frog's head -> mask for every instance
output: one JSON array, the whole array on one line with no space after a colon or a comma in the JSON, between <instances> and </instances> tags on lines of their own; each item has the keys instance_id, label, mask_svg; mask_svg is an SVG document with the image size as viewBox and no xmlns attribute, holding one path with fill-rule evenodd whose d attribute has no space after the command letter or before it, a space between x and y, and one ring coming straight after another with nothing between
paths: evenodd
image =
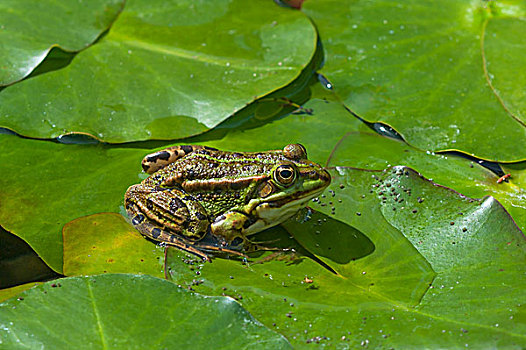
<instances>
[{"instance_id":1,"label":"frog's head","mask_svg":"<svg viewBox=\"0 0 526 350\"><path fill-rule=\"evenodd\" d=\"M246 234L258 232L266 228L279 224L292 216L307 205L308 201L322 193L331 182L330 174L320 165L308 160L305 148L299 144L286 145L282 153L283 158L276 162L269 177L259 185L256 196L250 202L251 214L259 220L246 230Z\"/></svg>"}]
</instances>

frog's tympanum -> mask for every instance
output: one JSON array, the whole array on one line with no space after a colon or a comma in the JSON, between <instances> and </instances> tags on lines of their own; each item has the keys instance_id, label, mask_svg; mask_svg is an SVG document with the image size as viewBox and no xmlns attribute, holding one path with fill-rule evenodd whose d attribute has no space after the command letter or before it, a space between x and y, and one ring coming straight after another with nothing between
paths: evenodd
<instances>
[{"instance_id":1,"label":"frog's tympanum","mask_svg":"<svg viewBox=\"0 0 526 350\"><path fill-rule=\"evenodd\" d=\"M139 184L129 187L125 195L125 207L133 225L144 235L154 240L172 245L197 255L204 259L209 259L205 252L224 251L232 253L231 247L241 246L245 249L254 245L246 237L285 221L306 206L309 200L319 195L331 182L330 174L319 165L308 160L305 148L299 144L289 144L282 150L251 153L222 151L204 146L175 146L146 156L142 163L143 169L151 175Z\"/></svg>"}]
</instances>

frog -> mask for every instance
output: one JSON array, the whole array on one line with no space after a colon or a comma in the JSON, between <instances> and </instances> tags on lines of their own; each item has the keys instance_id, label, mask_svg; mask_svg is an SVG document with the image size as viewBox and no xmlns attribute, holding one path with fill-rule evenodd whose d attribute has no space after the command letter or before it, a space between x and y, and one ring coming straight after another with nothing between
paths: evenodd
<instances>
[{"instance_id":1,"label":"frog","mask_svg":"<svg viewBox=\"0 0 526 350\"><path fill-rule=\"evenodd\" d=\"M242 152L224 151L202 145L183 145L170 147L145 156L142 162L142 168L149 176L140 183L130 186L125 193L125 208L133 226L144 236L154 241L173 246L209 261L211 252L243 255L252 248L256 249L260 246L248 238L252 235L277 225L292 217L307 205L310 200L320 195L330 185L331 177L327 170L317 163L308 160L306 148L300 144L288 144L283 149L258 152Z\"/></svg>"}]
</instances>

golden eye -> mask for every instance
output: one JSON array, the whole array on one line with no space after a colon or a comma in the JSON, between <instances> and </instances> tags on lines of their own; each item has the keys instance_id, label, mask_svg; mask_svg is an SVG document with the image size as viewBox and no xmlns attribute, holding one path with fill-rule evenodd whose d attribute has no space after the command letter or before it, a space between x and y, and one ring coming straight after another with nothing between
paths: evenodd
<instances>
[{"instance_id":1,"label":"golden eye","mask_svg":"<svg viewBox=\"0 0 526 350\"><path fill-rule=\"evenodd\" d=\"M287 164L283 165L281 165L277 167L274 173L274 180L278 183L286 187L290 185L295 181L296 177L296 172L294 166Z\"/></svg>"}]
</instances>

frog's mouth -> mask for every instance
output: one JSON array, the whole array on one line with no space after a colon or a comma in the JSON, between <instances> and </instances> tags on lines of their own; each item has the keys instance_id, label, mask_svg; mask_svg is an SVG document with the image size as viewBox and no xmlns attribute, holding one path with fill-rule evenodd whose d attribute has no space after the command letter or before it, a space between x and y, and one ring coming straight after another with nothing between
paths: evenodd
<instances>
[{"instance_id":1,"label":"frog's mouth","mask_svg":"<svg viewBox=\"0 0 526 350\"><path fill-rule=\"evenodd\" d=\"M253 224L245 229L244 233L247 235L254 234L268 228L278 225L296 214L301 209L307 206L307 203L312 199L320 195L324 191L327 186L311 191L299 192L292 196L272 201L266 201L256 205L252 211L252 215L258 219Z\"/></svg>"}]
</instances>

